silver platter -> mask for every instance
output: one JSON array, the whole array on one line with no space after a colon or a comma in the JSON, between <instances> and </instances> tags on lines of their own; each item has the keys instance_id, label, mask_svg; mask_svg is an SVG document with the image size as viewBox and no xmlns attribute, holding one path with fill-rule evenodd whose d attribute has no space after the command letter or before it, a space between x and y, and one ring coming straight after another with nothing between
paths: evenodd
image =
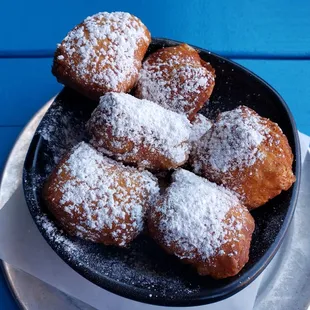
<instances>
[{"instance_id":1,"label":"silver platter","mask_svg":"<svg viewBox=\"0 0 310 310\"><path fill-rule=\"evenodd\" d=\"M310 310L310 246L308 229L310 217L310 209L307 202L310 202L310 191L307 190L310 184L310 155L308 152L303 168L300 193L296 212L288 234L280 249L272 261L263 274L261 283L255 303L254 310L270 310L274 309L289 310ZM2 262L3 271L12 293L21 309L30 310L52 310L57 309L78 310L93 310L93 308L80 301L65 294L57 289L22 271L16 269L4 262ZM11 192L12 183L7 181L9 173L12 181L12 173L16 173L16 179L18 179L20 174L18 174L23 164L21 161L16 161L16 157L21 158L21 152L25 155L36 128L43 116L53 100L52 98L33 118L24 129L15 144L8 159L5 167L3 173L0 190L0 198L5 199Z\"/></svg>"}]
</instances>

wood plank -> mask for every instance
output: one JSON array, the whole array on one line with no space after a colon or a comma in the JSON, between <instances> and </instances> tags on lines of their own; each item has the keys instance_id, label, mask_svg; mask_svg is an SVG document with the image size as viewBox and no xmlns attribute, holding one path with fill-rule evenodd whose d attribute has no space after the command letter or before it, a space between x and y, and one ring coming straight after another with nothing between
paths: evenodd
<instances>
[{"instance_id":1,"label":"wood plank","mask_svg":"<svg viewBox=\"0 0 310 310\"><path fill-rule=\"evenodd\" d=\"M275 0L250 1L244 0L229 1L179 0L159 0L155 1L137 0L128 1L124 0L112 1L92 0L91 2L83 0L67 1L55 0L48 5L45 1L36 0L30 1L4 1L1 6L0 15L1 38L0 49L2 55L17 51L25 53L39 50L44 54L53 52L57 42L60 42L68 31L87 16L102 11L114 11L118 10L131 12L141 18L151 31L153 36L170 38L191 43L225 55L253 55L272 56L276 55L289 56L295 55L310 56L310 1L298 0L294 1L288 0L279 1Z\"/></svg>"},{"instance_id":2,"label":"wood plank","mask_svg":"<svg viewBox=\"0 0 310 310\"><path fill-rule=\"evenodd\" d=\"M237 62L246 67L264 79L276 89L285 100L294 116L298 129L305 134L310 135L310 106L309 102L310 94L309 79L310 65L310 61L300 61L252 60L237 60Z\"/></svg>"},{"instance_id":3,"label":"wood plank","mask_svg":"<svg viewBox=\"0 0 310 310\"><path fill-rule=\"evenodd\" d=\"M10 292L3 275L0 269L0 298L1 302L0 307L1 310L17 310L19 309Z\"/></svg>"},{"instance_id":4,"label":"wood plank","mask_svg":"<svg viewBox=\"0 0 310 310\"><path fill-rule=\"evenodd\" d=\"M0 126L10 125L11 126L23 126L41 106L57 93L62 87L50 73L52 59L0 59L0 66L1 70L0 79Z\"/></svg>"}]
</instances>

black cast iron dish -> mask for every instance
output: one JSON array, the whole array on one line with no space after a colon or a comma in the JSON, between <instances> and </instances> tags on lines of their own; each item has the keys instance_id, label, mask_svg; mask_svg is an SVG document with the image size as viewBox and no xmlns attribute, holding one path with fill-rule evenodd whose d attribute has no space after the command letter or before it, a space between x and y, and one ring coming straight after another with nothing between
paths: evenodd
<instances>
[{"instance_id":1,"label":"black cast iron dish","mask_svg":"<svg viewBox=\"0 0 310 310\"><path fill-rule=\"evenodd\" d=\"M182 264L174 257L166 255L148 236L139 236L128 249L120 249L91 243L67 236L57 228L55 234L48 233L42 224L41 216L44 212L52 219L42 202L41 193L42 183L55 164L53 158L61 155L74 144L83 139L88 139L82 133L85 122L89 117L96 104L70 89L66 88L60 93L40 124L31 143L25 162L23 179L25 196L30 211L40 231L50 245L64 261L86 278L105 289L131 299L152 304L170 306L195 306L219 301L236 293L252 282L266 267L279 248L292 219L297 199L300 176L300 150L298 136L293 118L284 101L268 84L246 69L213 53L197 48L203 60L210 62L216 71L216 84L209 103L202 113L213 119L219 111L231 110L241 104L245 105L255 110L262 116L267 117L278 123L287 137L294 153L295 159L293 168L297 181L289 191L283 193L252 213L255 219L256 227L253 237L249 262L237 276L223 280L214 280L208 277L200 277L188 266ZM148 52L152 52L162 47L180 44L180 42L154 38ZM55 242L60 235L72 243L79 251L73 253L67 242Z\"/></svg>"}]
</instances>

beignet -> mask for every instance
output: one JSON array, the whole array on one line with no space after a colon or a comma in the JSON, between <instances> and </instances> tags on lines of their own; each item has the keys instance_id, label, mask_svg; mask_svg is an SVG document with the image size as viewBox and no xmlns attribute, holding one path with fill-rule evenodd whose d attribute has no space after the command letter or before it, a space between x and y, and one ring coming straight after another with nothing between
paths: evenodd
<instances>
[{"instance_id":1,"label":"beignet","mask_svg":"<svg viewBox=\"0 0 310 310\"><path fill-rule=\"evenodd\" d=\"M242 202L250 209L256 208L264 204L270 199L280 194L282 190L288 190L296 180L292 170L293 155L287 139L278 125L270 120L259 116L256 112L249 108L244 106L240 106L232 111L220 113L217 120L212 127L195 145L191 153L191 162L194 172L201 175L214 182L225 185L228 188L238 193Z\"/></svg>"},{"instance_id":2,"label":"beignet","mask_svg":"<svg viewBox=\"0 0 310 310\"><path fill-rule=\"evenodd\" d=\"M140 71L135 93L138 98L151 100L166 108L178 113L185 113L191 121L195 114L200 110L211 95L215 82L215 72L211 65L202 60L196 50L186 44L182 44L178 46L163 48L150 55L144 62Z\"/></svg>"},{"instance_id":3,"label":"beignet","mask_svg":"<svg viewBox=\"0 0 310 310\"><path fill-rule=\"evenodd\" d=\"M158 203L149 209L148 223L149 233L168 253L176 255L180 260L195 267L200 275L209 275L217 279L225 278L236 275L248 261L251 240L255 225L254 220L247 209L240 202L234 193L186 170L179 168L172 176L172 183Z\"/></svg>"},{"instance_id":4,"label":"beignet","mask_svg":"<svg viewBox=\"0 0 310 310\"><path fill-rule=\"evenodd\" d=\"M120 12L111 12L113 13L102 12L86 18L85 20L68 33L56 50L53 63L52 72L57 78L59 82L74 89L88 97L95 100L99 100L99 97L109 91L120 92L129 92L134 85L138 77L138 73L141 67L141 63L151 40L150 33L143 23L136 17L128 13Z\"/></svg>"},{"instance_id":5,"label":"beignet","mask_svg":"<svg viewBox=\"0 0 310 310\"><path fill-rule=\"evenodd\" d=\"M125 166L120 163L106 157L84 142L80 142L67 156L62 159L50 176L44 186L43 196L48 208L65 231L74 236L107 245L125 246L129 243L143 230L146 211L156 198L159 191L157 180L151 173L146 171L140 172L134 168Z\"/></svg>"},{"instance_id":6,"label":"beignet","mask_svg":"<svg viewBox=\"0 0 310 310\"><path fill-rule=\"evenodd\" d=\"M189 140L191 126L185 115L181 115L166 109L148 100L140 100L128 94L118 93L109 93L100 98L100 103L93 113L86 126L91 138L90 143L97 149L105 154L125 163L133 164L141 168L146 168L154 170L164 170L176 168L186 162L188 158L190 149Z\"/></svg>"},{"instance_id":7,"label":"beignet","mask_svg":"<svg viewBox=\"0 0 310 310\"><path fill-rule=\"evenodd\" d=\"M197 113L194 118L191 122L192 126L190 137L190 141L194 144L196 140L197 141L212 127L212 122L207 118L203 115L199 113Z\"/></svg>"}]
</instances>

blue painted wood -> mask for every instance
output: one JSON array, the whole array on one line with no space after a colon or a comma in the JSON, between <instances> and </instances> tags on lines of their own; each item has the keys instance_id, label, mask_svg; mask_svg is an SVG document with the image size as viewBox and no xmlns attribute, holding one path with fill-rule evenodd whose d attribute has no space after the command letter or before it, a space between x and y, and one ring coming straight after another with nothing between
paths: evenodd
<instances>
[{"instance_id":1,"label":"blue painted wood","mask_svg":"<svg viewBox=\"0 0 310 310\"><path fill-rule=\"evenodd\" d=\"M0 154L0 172L2 171L4 164L13 145L18 135L22 129L22 127L0 127L0 139L1 143ZM18 310L17 304L15 302L9 290L3 275L0 268L0 310Z\"/></svg>"},{"instance_id":2,"label":"blue painted wood","mask_svg":"<svg viewBox=\"0 0 310 310\"><path fill-rule=\"evenodd\" d=\"M6 282L0 270L0 310L18 310L18 307L10 292L8 286L7 288Z\"/></svg>"},{"instance_id":3,"label":"blue painted wood","mask_svg":"<svg viewBox=\"0 0 310 310\"><path fill-rule=\"evenodd\" d=\"M0 126L6 125L13 126L23 126L39 108L59 91L62 87L51 74L51 59L0 59Z\"/></svg>"},{"instance_id":4,"label":"blue painted wood","mask_svg":"<svg viewBox=\"0 0 310 310\"><path fill-rule=\"evenodd\" d=\"M0 22L1 34L0 49L1 53L12 51L40 51L52 53L57 44L74 25L78 23L87 16L102 11L112 11L119 10L131 12L141 18L151 31L153 36L166 37L191 43L232 57L236 55L263 55L267 56L280 55L284 56L297 55L310 56L310 1L300 0L284 0L280 2L276 0L249 1L245 0L228 1L182 0L159 0L155 1L139 0L120 0L116 1L100 0L74 0L69 1L57 0L48 3L44 1L38 0L27 1L19 0L17 1L2 1L0 9Z\"/></svg>"},{"instance_id":5,"label":"blue painted wood","mask_svg":"<svg viewBox=\"0 0 310 310\"><path fill-rule=\"evenodd\" d=\"M251 70L269 83L277 90L287 103L296 121L298 129L304 133L310 135L310 105L309 101L310 95L309 79L310 61L288 61L278 60L280 61L272 60L236 60L241 64Z\"/></svg>"}]
</instances>

